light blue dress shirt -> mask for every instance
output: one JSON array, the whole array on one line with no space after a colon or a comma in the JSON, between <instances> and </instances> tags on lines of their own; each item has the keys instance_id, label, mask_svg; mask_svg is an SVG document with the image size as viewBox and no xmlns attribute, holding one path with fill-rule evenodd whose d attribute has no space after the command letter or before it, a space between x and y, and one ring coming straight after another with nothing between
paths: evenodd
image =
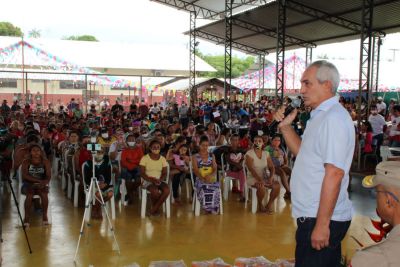
<instances>
[{"instance_id":1,"label":"light blue dress shirt","mask_svg":"<svg viewBox=\"0 0 400 267\"><path fill-rule=\"evenodd\" d=\"M292 195L292 215L294 218L305 217L317 217L320 199L320 195L325 172L324 164L329 163L343 170L345 174L342 181L338 198L331 220L338 221L346 221L351 220L353 212L352 204L349 198L347 190L349 179L349 172L352 161L355 143L355 130L353 122L349 114L338 101L338 97L333 97L321 103L316 109L311 112L311 117L304 132L299 152L296 159L292 173L290 184Z\"/></svg>"}]
</instances>

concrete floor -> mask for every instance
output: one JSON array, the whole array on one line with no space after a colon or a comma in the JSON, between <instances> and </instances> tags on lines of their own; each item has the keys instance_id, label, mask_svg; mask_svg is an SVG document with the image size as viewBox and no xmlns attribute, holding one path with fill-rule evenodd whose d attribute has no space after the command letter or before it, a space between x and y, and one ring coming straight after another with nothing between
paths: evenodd
<instances>
[{"instance_id":1,"label":"concrete floor","mask_svg":"<svg viewBox=\"0 0 400 267\"><path fill-rule=\"evenodd\" d=\"M189 267L194 260L205 260L220 257L231 265L237 257L263 256L271 260L294 257L296 225L290 214L290 202L284 201L282 196L276 204L277 211L274 215L254 214L250 213L251 205L245 208L243 203L236 201L237 195L231 195L228 201L224 203L224 215L202 215L196 218L191 211L191 205L187 202L181 206L172 206L171 218L157 217L141 219L139 211L139 199L135 199L134 204L117 211L117 217L114 223L116 236L121 250L120 256L115 250L115 245L106 220L100 221L91 220L90 226L85 228L78 254L76 265L73 260L83 214L83 208L74 208L71 201L66 198L60 189L59 180L53 180L50 197L52 216L52 225L47 227L41 226L41 214L32 214L31 226L27 231L33 252L29 254L22 228L18 228L18 217L16 208L9 193L3 194L3 237L2 250L3 266L122 266L128 266L133 263L137 263L141 266L147 266L152 260L184 260ZM360 178L354 177L351 196L356 213L347 236L343 243L343 253L349 259L359 246L348 236L352 235L365 244L372 243L364 229L373 230L368 217L376 217L374 196L367 190L360 187Z\"/></svg>"}]
</instances>

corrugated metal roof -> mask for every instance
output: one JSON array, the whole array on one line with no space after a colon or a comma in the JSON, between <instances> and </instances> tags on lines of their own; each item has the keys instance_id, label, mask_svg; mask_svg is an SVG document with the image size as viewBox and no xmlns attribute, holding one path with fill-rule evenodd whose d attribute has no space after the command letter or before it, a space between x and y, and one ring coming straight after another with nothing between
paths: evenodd
<instances>
[{"instance_id":1,"label":"corrugated metal roof","mask_svg":"<svg viewBox=\"0 0 400 267\"><path fill-rule=\"evenodd\" d=\"M165 84L166 85L160 87L161 90L175 90L179 91L188 90L189 88L189 79L185 78L186 79L181 79L177 81L171 83ZM200 77L196 78L196 87L200 87L206 83L208 82L219 83L223 86L224 80L225 79L219 78L213 78ZM236 89L239 88L233 85L232 85L232 88ZM216 81L212 81L213 80L214 80Z\"/></svg>"},{"instance_id":2,"label":"corrugated metal roof","mask_svg":"<svg viewBox=\"0 0 400 267\"><path fill-rule=\"evenodd\" d=\"M190 11L196 12L197 18L206 19L219 19L224 17L225 9L225 0L163 0L150 0L165 5L174 7L180 10ZM232 13L235 14L243 12L265 4L268 2L275 0L233 0L233 6Z\"/></svg>"},{"instance_id":3,"label":"corrugated metal roof","mask_svg":"<svg viewBox=\"0 0 400 267\"><path fill-rule=\"evenodd\" d=\"M362 5L362 1L336 0L325 1L317 0L286 0L287 8L287 12L286 33L287 37L292 37L305 41L303 42L294 42L286 41L286 45L287 49L292 49L299 48L307 44L316 44L318 45L348 40L359 39L360 35L359 31L361 23ZM276 32L278 4L274 1L262 6L237 14L232 17L233 23L233 41L239 45L248 46L261 52L275 52L276 46L276 39L273 34ZM400 27L400 0L374 0L374 8L373 27L375 31L383 31L390 33L399 31ZM216 21L196 29L204 33L211 33L216 36L221 38L225 38L225 20ZM251 23L252 26L264 28L264 33L258 29L245 29L242 23L235 23L235 21ZM218 42L211 40L211 42L222 44Z\"/></svg>"}]
</instances>

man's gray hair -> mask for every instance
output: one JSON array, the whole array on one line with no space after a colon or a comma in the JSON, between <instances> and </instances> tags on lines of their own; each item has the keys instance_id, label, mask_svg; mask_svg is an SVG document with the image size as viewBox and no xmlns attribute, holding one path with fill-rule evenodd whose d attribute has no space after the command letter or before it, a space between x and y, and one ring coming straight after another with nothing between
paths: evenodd
<instances>
[{"instance_id":1,"label":"man's gray hair","mask_svg":"<svg viewBox=\"0 0 400 267\"><path fill-rule=\"evenodd\" d=\"M340 76L338 71L335 65L325 60L320 60L314 62L308 66L308 68L312 67L316 67L317 68L316 77L319 82L322 83L326 81L330 81L332 84L332 93L335 94L338 88L340 80Z\"/></svg>"}]
</instances>

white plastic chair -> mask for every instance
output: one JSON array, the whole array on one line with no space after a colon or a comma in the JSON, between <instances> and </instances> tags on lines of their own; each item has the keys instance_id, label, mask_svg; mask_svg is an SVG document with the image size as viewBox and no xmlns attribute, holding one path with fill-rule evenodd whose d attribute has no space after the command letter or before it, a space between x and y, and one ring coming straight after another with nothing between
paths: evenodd
<instances>
[{"instance_id":1,"label":"white plastic chair","mask_svg":"<svg viewBox=\"0 0 400 267\"><path fill-rule=\"evenodd\" d=\"M228 168L228 163L225 167L224 156L222 153L221 157L221 161L222 175L224 188L223 189L223 197L226 202L228 200L229 190L231 189L232 185L232 181L236 179L227 175L226 168Z\"/></svg>"},{"instance_id":2,"label":"white plastic chair","mask_svg":"<svg viewBox=\"0 0 400 267\"><path fill-rule=\"evenodd\" d=\"M68 180L66 181L67 185L67 198L70 199L72 198L72 194L73 186L70 175L68 171L68 150L67 150L63 153L64 155L64 177Z\"/></svg>"},{"instance_id":3,"label":"white plastic chair","mask_svg":"<svg viewBox=\"0 0 400 267\"><path fill-rule=\"evenodd\" d=\"M400 156L396 156L392 155L390 148L391 147L385 146L381 146L380 149L380 153L382 160L383 161L387 161L389 157L390 158L400 158Z\"/></svg>"},{"instance_id":4,"label":"white plastic chair","mask_svg":"<svg viewBox=\"0 0 400 267\"><path fill-rule=\"evenodd\" d=\"M245 187L245 207L247 207L247 205L249 197L249 193L251 192L252 199L251 208L252 213L256 213L257 211L258 202L257 195L257 188L253 187L249 187L247 183L247 174L248 170L246 165L244 161L243 164L243 169L245 177L245 182L246 180Z\"/></svg>"},{"instance_id":5,"label":"white plastic chair","mask_svg":"<svg viewBox=\"0 0 400 267\"><path fill-rule=\"evenodd\" d=\"M26 195L21 192L22 187L23 183L22 178L22 164L21 164L18 169L18 171L17 173L19 185L18 184L19 197L18 204L22 219L24 219L25 215L25 206L24 206L26 198ZM51 207L50 203L50 199L49 198L48 205L48 223L51 224L52 220ZM33 199L40 199L40 197L39 195L35 195L34 194Z\"/></svg>"},{"instance_id":6,"label":"white plastic chair","mask_svg":"<svg viewBox=\"0 0 400 267\"><path fill-rule=\"evenodd\" d=\"M142 187L141 190L141 218L145 218L146 209L147 205L147 197L150 193L147 189ZM170 194L163 204L163 210L165 213L167 218L170 218L171 200L171 194ZM169 180L170 170L169 164L167 162L167 174L166 181L165 181L167 185L169 184Z\"/></svg>"},{"instance_id":7,"label":"white plastic chair","mask_svg":"<svg viewBox=\"0 0 400 267\"><path fill-rule=\"evenodd\" d=\"M122 205L127 206L127 204L125 202L125 198L127 194L126 181L122 176L121 177L121 183L119 187L119 189L121 196L119 204L119 207L121 210L122 206ZM122 168L121 167L121 163L119 159L118 162L118 167L120 175L121 175L121 173Z\"/></svg>"},{"instance_id":8,"label":"white plastic chair","mask_svg":"<svg viewBox=\"0 0 400 267\"><path fill-rule=\"evenodd\" d=\"M192 186L193 194L192 207L192 211L194 211L195 215L195 216L199 216L200 214L201 203L200 202L197 195L197 190L195 186L195 183L192 162L190 162L189 167L190 167L190 171ZM223 215L223 206L222 199L220 201L220 215ZM221 189L219 189L219 190L219 193L222 198L222 194Z\"/></svg>"},{"instance_id":9,"label":"white plastic chair","mask_svg":"<svg viewBox=\"0 0 400 267\"><path fill-rule=\"evenodd\" d=\"M60 157L56 157L55 152L53 152L54 154L53 167L52 171L57 174L58 172L58 165L60 162L61 176L61 189L64 190L67 188L66 165L65 167L65 151L63 151L60 153ZM63 141L59 143L58 147L61 149L62 145L65 142Z\"/></svg>"},{"instance_id":10,"label":"white plastic chair","mask_svg":"<svg viewBox=\"0 0 400 267\"><path fill-rule=\"evenodd\" d=\"M75 161L73 157L72 164L73 175L74 185L74 207L78 207L79 188L80 182L77 178L76 175Z\"/></svg>"},{"instance_id":11,"label":"white plastic chair","mask_svg":"<svg viewBox=\"0 0 400 267\"><path fill-rule=\"evenodd\" d=\"M89 168L89 165L86 161L82 166L82 179L84 187L85 197L85 205L89 194L88 190L89 185L86 184L85 177L85 169L87 165ZM112 197L108 202L107 200L106 205L107 209L111 210L111 216L112 220L115 220L116 215L115 214L115 202L114 193ZM89 205L89 211L87 214L86 212L87 216L85 219L86 223L87 222L90 220L91 210L92 205ZM95 204L96 199L94 195L92 204ZM110 168L112 168L111 164L110 163Z\"/></svg>"}]
</instances>

